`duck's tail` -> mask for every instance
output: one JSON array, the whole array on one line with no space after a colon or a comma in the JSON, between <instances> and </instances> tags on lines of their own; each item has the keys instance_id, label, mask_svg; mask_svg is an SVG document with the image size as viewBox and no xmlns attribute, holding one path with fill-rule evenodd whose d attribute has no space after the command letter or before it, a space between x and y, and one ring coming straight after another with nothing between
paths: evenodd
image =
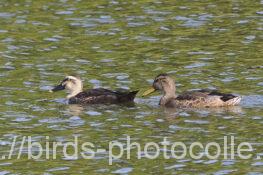
<instances>
[{"instance_id":1,"label":"duck's tail","mask_svg":"<svg viewBox=\"0 0 263 175\"><path fill-rule=\"evenodd\" d=\"M138 91L133 91L125 93L126 94L121 95L120 100L120 102L133 102L135 97L136 97L136 94L140 91L136 90Z\"/></svg>"},{"instance_id":2,"label":"duck's tail","mask_svg":"<svg viewBox=\"0 0 263 175\"><path fill-rule=\"evenodd\" d=\"M228 106L232 106L237 105L239 104L242 98L243 97L237 96L227 101L226 102Z\"/></svg>"}]
</instances>

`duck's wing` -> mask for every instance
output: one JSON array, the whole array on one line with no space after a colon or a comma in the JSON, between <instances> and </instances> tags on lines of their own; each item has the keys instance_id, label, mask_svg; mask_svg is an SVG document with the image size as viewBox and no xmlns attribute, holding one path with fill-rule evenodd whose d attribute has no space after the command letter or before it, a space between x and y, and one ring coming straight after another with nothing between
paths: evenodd
<instances>
[{"instance_id":1,"label":"duck's wing","mask_svg":"<svg viewBox=\"0 0 263 175\"><path fill-rule=\"evenodd\" d=\"M191 91L187 91L176 97L176 101L183 103L188 103L194 106L222 106L235 105L239 103L241 99L241 97L236 96L232 94L228 94L219 92L215 90L201 89L203 90Z\"/></svg>"},{"instance_id":2,"label":"duck's wing","mask_svg":"<svg viewBox=\"0 0 263 175\"><path fill-rule=\"evenodd\" d=\"M90 89L82 92L78 94L70 100L70 103L117 103L133 101L134 98L138 91L126 92L119 92L106 89L102 88L98 88L94 89Z\"/></svg>"},{"instance_id":3,"label":"duck's wing","mask_svg":"<svg viewBox=\"0 0 263 175\"><path fill-rule=\"evenodd\" d=\"M116 95L116 92L114 91L102 88L97 88L95 89L91 89L84 91L85 95L88 96L98 96L105 95L103 96L110 95Z\"/></svg>"},{"instance_id":4,"label":"duck's wing","mask_svg":"<svg viewBox=\"0 0 263 175\"><path fill-rule=\"evenodd\" d=\"M203 89L198 91L199 92L200 92L209 96L215 96L220 97L221 100L225 102L227 101L235 98L239 96L236 96L232 94L226 93L222 93L216 90Z\"/></svg>"},{"instance_id":5,"label":"duck's wing","mask_svg":"<svg viewBox=\"0 0 263 175\"><path fill-rule=\"evenodd\" d=\"M172 98L167 101L165 105L167 107L196 107L205 105L205 99L209 96L206 94L201 92L195 91L186 91L179 95L175 98Z\"/></svg>"},{"instance_id":6,"label":"duck's wing","mask_svg":"<svg viewBox=\"0 0 263 175\"><path fill-rule=\"evenodd\" d=\"M176 100L182 101L184 100L188 100L188 101L192 100L196 100L201 98L205 98L209 96L207 95L209 94L198 91L186 91L176 97Z\"/></svg>"}]
</instances>

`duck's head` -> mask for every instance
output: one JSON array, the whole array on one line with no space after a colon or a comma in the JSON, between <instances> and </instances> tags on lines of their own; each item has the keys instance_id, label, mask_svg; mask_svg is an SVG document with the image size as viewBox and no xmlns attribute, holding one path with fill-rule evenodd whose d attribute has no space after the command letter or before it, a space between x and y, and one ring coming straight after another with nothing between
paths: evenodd
<instances>
[{"instance_id":1,"label":"duck's head","mask_svg":"<svg viewBox=\"0 0 263 175\"><path fill-rule=\"evenodd\" d=\"M169 95L173 96L175 95L175 91L176 89L174 79L169 76L168 74L164 73L162 73L155 77L154 81L151 88L143 93L143 96L146 96L154 92L159 90L160 91L164 93L165 95Z\"/></svg>"},{"instance_id":2,"label":"duck's head","mask_svg":"<svg viewBox=\"0 0 263 175\"><path fill-rule=\"evenodd\" d=\"M67 98L70 98L76 95L81 92L82 92L83 86L81 79L79 77L71 76L66 76L61 82L60 84L56 86L51 90L50 91L50 92L54 92L66 89L68 91L69 95L68 94Z\"/></svg>"}]
</instances>

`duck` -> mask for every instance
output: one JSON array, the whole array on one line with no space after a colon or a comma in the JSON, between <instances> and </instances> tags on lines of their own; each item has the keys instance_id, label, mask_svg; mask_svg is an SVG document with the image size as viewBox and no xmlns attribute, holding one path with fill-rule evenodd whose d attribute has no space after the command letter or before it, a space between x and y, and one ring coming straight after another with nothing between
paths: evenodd
<instances>
[{"instance_id":1,"label":"duck","mask_svg":"<svg viewBox=\"0 0 263 175\"><path fill-rule=\"evenodd\" d=\"M138 91L125 92L119 91L114 91L102 88L97 88L93 89L83 90L83 83L80 77L72 76L66 76L59 84L52 89L48 90L51 92L55 92L63 90L67 90L69 94L65 97L68 99L68 103L71 104L116 104L133 102L135 97L138 92Z\"/></svg>"},{"instance_id":2,"label":"duck","mask_svg":"<svg viewBox=\"0 0 263 175\"><path fill-rule=\"evenodd\" d=\"M163 94L159 102L160 107L161 106L173 108L188 107L217 107L230 106L234 106L239 104L242 98L238 96L231 94L223 93L219 92L216 90L205 89L190 91L186 91L179 95L176 95L176 87L174 79L169 76L168 74L164 73L163 73L156 76L152 85L152 87L143 93L143 96L146 96L156 91L161 91Z\"/></svg>"}]
</instances>

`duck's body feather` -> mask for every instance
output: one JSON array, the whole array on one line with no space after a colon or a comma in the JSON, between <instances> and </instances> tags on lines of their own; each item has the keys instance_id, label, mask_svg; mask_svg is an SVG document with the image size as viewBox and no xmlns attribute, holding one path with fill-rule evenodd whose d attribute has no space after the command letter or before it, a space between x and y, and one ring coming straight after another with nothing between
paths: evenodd
<instances>
[{"instance_id":1,"label":"duck's body feather","mask_svg":"<svg viewBox=\"0 0 263 175\"><path fill-rule=\"evenodd\" d=\"M147 95L155 91L160 90L163 94L159 103L161 106L170 107L175 107L173 108L180 107L212 107L233 106L239 104L241 100L241 96L236 96L232 94L228 94L219 92L215 90L204 89L200 90L192 91L186 91L179 95L176 95L176 86L173 78L172 78L167 74L159 74L155 79L152 85L152 88L148 90L143 95Z\"/></svg>"},{"instance_id":2,"label":"duck's body feather","mask_svg":"<svg viewBox=\"0 0 263 175\"><path fill-rule=\"evenodd\" d=\"M105 104L109 103L114 104L128 102L132 102L134 99L138 91L126 92L122 92L114 91L102 88L99 88L95 89L90 89L79 93L75 96L70 98L69 101L70 104L101 104L101 103Z\"/></svg>"},{"instance_id":3,"label":"duck's body feather","mask_svg":"<svg viewBox=\"0 0 263 175\"><path fill-rule=\"evenodd\" d=\"M52 90L49 91L54 92L66 89L68 92L67 98L69 102L69 104L111 104L124 103L128 103L133 102L134 99L138 91L125 92L119 91L114 91L102 88L91 89L84 91L83 90L83 84L80 78L78 77L70 76L66 76L59 85L55 86Z\"/></svg>"},{"instance_id":4,"label":"duck's body feather","mask_svg":"<svg viewBox=\"0 0 263 175\"><path fill-rule=\"evenodd\" d=\"M192 91L188 91L184 92L176 97L177 98L172 98L167 100L165 106L170 107L213 107L226 106L230 106L238 104L240 102L241 98L232 94L227 94L212 90L202 89L204 90Z\"/></svg>"}]
</instances>

